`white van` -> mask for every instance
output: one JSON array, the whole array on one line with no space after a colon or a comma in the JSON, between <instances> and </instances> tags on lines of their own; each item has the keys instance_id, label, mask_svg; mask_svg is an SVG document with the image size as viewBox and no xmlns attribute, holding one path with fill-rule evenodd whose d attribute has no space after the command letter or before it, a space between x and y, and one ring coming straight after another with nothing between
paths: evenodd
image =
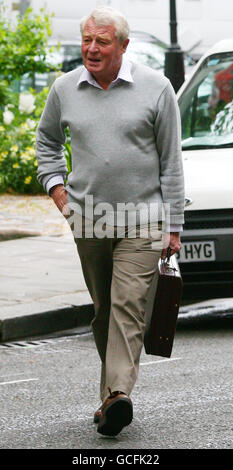
<instances>
[{"instance_id":1,"label":"white van","mask_svg":"<svg viewBox=\"0 0 233 470\"><path fill-rule=\"evenodd\" d=\"M183 246L178 258L184 282L184 296L194 299L199 298L233 297L233 38L219 42L208 51L199 61L177 94L181 114L182 126L182 145L185 177L186 197L185 223L182 235L182 242Z\"/></svg>"}]
</instances>

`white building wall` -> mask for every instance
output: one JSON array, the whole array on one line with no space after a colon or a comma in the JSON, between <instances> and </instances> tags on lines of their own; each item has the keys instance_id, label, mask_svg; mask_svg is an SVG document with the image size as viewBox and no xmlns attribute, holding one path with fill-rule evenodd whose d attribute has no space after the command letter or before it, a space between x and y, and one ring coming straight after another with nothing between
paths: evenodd
<instances>
[{"instance_id":1,"label":"white building wall","mask_svg":"<svg viewBox=\"0 0 233 470\"><path fill-rule=\"evenodd\" d=\"M29 0L34 10L38 12L41 7L45 7L49 12L55 15L52 20L53 32L53 36L57 38L76 38L79 34L79 23L82 16L88 14L97 4L107 4L120 10L126 15L133 30L138 30L150 32L168 43L170 42L169 16L169 0L67 0L63 1L55 0ZM188 50L195 45L195 51L201 53L217 41L226 38L233 37L233 0L176 0L178 27L178 39L179 43L184 50ZM24 0L4 0L10 9L13 4L15 6Z\"/></svg>"}]
</instances>

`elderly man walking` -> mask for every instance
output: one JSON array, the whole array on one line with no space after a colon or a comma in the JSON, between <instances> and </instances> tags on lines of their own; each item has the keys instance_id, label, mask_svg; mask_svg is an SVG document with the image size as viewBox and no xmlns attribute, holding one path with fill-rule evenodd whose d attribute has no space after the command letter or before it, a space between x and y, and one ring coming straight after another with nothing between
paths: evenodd
<instances>
[{"instance_id":1,"label":"elderly man walking","mask_svg":"<svg viewBox=\"0 0 233 470\"><path fill-rule=\"evenodd\" d=\"M149 288L158 271L157 267L159 258L166 255L163 239L162 225L164 216L164 207L169 207L170 227L166 216L166 228L168 243L172 254L181 249L180 232L183 223L184 201L184 187L180 135L180 117L175 95L169 80L159 73L145 66L129 62L124 55L129 42L129 28L126 18L118 11L104 6L96 9L81 21L83 65L57 79L52 87L37 130L38 180L50 195L61 212L70 206L75 222L74 237L81 262L85 280L94 304L95 314L92 325L95 342L101 360L100 407L94 414L94 422L98 424L97 431L104 435L114 436L131 423L133 416L133 406L130 395L138 375L139 361L144 339L146 301ZM70 131L72 155L72 170L64 186L67 169L63 151L66 126Z\"/></svg>"}]
</instances>

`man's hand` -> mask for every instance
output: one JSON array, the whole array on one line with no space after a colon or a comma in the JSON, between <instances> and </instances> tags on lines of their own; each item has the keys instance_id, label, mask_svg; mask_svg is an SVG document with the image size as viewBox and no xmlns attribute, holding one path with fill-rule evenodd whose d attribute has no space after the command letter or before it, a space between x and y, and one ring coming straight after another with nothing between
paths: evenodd
<instances>
[{"instance_id":1,"label":"man's hand","mask_svg":"<svg viewBox=\"0 0 233 470\"><path fill-rule=\"evenodd\" d=\"M163 259L165 259L167 255L167 250L169 246L171 250L171 256L175 253L179 251L181 249L180 232L172 232L170 233L166 233L165 236L165 244L166 248L163 249L161 257Z\"/></svg>"},{"instance_id":2,"label":"man's hand","mask_svg":"<svg viewBox=\"0 0 233 470\"><path fill-rule=\"evenodd\" d=\"M58 184L51 188L50 193L50 195L61 213L62 213L64 217L67 217L69 214L68 203L67 192L63 184Z\"/></svg>"}]
</instances>

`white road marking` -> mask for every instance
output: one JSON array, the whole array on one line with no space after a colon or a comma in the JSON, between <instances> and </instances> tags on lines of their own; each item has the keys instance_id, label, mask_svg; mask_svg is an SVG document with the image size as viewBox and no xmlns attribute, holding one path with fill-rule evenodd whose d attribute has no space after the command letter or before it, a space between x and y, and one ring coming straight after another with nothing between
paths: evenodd
<instances>
[{"instance_id":1,"label":"white road marking","mask_svg":"<svg viewBox=\"0 0 233 470\"><path fill-rule=\"evenodd\" d=\"M15 383L24 382L39 380L38 378L32 378L30 379L23 379L14 381L4 382L0 382L0 385L11 384Z\"/></svg>"},{"instance_id":2,"label":"white road marking","mask_svg":"<svg viewBox=\"0 0 233 470\"><path fill-rule=\"evenodd\" d=\"M146 362L144 363L140 363L140 366L152 364L162 363L165 362L177 360L179 360L182 358L166 358L168 359L164 359L155 361Z\"/></svg>"},{"instance_id":3,"label":"white road marking","mask_svg":"<svg viewBox=\"0 0 233 470\"><path fill-rule=\"evenodd\" d=\"M20 373L8 374L0 375L0 378L12 377L20 375L25 375L25 372Z\"/></svg>"}]
</instances>

